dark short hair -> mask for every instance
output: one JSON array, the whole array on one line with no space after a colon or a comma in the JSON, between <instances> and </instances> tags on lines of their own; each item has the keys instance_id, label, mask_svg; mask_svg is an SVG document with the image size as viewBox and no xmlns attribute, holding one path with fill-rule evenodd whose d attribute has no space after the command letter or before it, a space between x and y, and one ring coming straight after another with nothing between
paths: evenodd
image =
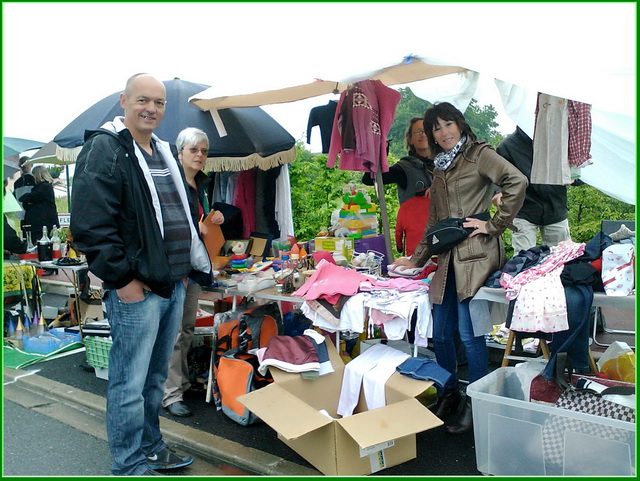
<instances>
[{"instance_id":1,"label":"dark short hair","mask_svg":"<svg viewBox=\"0 0 640 481\"><path fill-rule=\"evenodd\" d=\"M438 125L438 118L447 121L454 121L460 130L462 135L466 135L469 140L473 141L478 139L465 119L463 114L454 106L450 103L446 102L442 102L436 104L425 112L423 122L424 128L428 138L430 147L435 154L443 151L442 147L436 144L433 132L433 127Z\"/></svg>"}]
</instances>

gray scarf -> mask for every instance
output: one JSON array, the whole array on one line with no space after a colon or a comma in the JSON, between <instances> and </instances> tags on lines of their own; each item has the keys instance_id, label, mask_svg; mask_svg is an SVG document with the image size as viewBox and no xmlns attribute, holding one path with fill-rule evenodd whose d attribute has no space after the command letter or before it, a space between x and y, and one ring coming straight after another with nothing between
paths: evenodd
<instances>
[{"instance_id":1,"label":"gray scarf","mask_svg":"<svg viewBox=\"0 0 640 481\"><path fill-rule=\"evenodd\" d=\"M452 164L461 147L465 144L467 139L466 135L463 135L457 144L450 150L445 152L441 152L436 155L434 159L435 168L439 170L444 171L448 169Z\"/></svg>"}]
</instances>

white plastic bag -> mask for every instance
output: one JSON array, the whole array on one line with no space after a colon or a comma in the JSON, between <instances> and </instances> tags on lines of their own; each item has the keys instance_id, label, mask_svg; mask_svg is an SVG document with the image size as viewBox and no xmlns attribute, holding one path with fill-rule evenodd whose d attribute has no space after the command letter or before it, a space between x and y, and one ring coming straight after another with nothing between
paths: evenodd
<instances>
[{"instance_id":1,"label":"white plastic bag","mask_svg":"<svg viewBox=\"0 0 640 481\"><path fill-rule=\"evenodd\" d=\"M632 351L631 347L625 342L619 341L614 341L605 351L599 359L598 358L597 364L598 370L601 370L604 363L611 359L614 359L618 357L628 351Z\"/></svg>"}]
</instances>

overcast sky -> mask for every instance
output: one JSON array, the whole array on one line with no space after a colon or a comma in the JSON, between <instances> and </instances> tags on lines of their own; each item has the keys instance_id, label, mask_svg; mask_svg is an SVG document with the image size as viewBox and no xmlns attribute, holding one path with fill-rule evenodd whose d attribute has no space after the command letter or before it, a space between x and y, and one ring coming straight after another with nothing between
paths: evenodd
<instances>
[{"instance_id":1,"label":"overcast sky","mask_svg":"<svg viewBox=\"0 0 640 481\"><path fill-rule=\"evenodd\" d=\"M627 74L630 67L635 71L635 4L480 3L476 4L395 3L312 3L143 3L3 3L3 135L48 141L90 105L108 95L122 89L127 78L137 72L151 72L164 81L176 77L217 87L221 94L242 93L306 83L318 78L335 81L397 63L410 54L434 58L473 69L484 69L483 75L508 79L514 65L535 64L519 78L543 83L554 75L536 76L546 68L561 77L564 69L584 69L586 75L597 75L599 69ZM297 139L303 138L310 108L326 103L326 97L264 108ZM513 130L514 123L500 116L503 134ZM619 88L610 93L615 98Z\"/></svg>"}]
</instances>

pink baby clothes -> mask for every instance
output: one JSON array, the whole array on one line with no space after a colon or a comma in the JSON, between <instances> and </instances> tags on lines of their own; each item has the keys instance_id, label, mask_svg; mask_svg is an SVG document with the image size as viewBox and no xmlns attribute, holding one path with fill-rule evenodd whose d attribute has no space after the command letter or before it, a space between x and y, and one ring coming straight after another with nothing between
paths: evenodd
<instances>
[{"instance_id":1,"label":"pink baby clothes","mask_svg":"<svg viewBox=\"0 0 640 481\"><path fill-rule=\"evenodd\" d=\"M538 278L533 280L522 287L515 303L510 329L520 332L555 332L564 331L569 328L565 292L560 277L564 266L560 266Z\"/></svg>"},{"instance_id":2,"label":"pink baby clothes","mask_svg":"<svg viewBox=\"0 0 640 481\"><path fill-rule=\"evenodd\" d=\"M586 243L575 243L569 239L561 242L557 245L550 248L551 254L544 259L541 263L526 270L521 272L515 276L505 273L500 276L500 284L505 290L505 296L508 300L512 300L516 298L522 286L566 263L582 255L586 247Z\"/></svg>"},{"instance_id":3,"label":"pink baby clothes","mask_svg":"<svg viewBox=\"0 0 640 481\"><path fill-rule=\"evenodd\" d=\"M294 296L302 297L306 300L313 300L322 297L334 304L338 301L340 295L352 296L358 292L360 283L369 278L355 271L331 264L323 259L318 265L316 271L303 286L293 293Z\"/></svg>"}]
</instances>

